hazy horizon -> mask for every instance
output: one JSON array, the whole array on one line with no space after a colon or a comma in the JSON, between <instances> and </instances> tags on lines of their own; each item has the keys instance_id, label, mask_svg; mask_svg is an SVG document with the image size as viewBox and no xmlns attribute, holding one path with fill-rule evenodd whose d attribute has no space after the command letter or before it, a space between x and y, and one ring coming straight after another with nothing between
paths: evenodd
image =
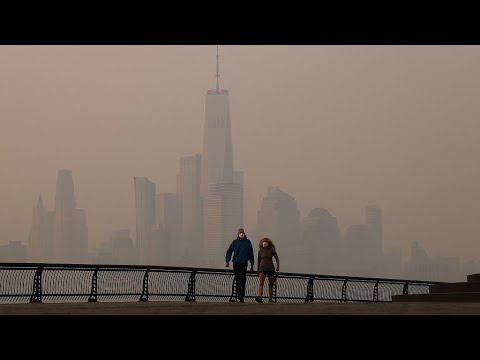
<instances>
[{"instance_id":1,"label":"hazy horizon","mask_svg":"<svg viewBox=\"0 0 480 360\"><path fill-rule=\"evenodd\" d=\"M480 243L476 234L480 205L480 170L477 164L480 104L476 97L480 92L480 46L220 46L220 85L230 92L234 167L245 172L245 226L247 233L255 229L257 211L269 185L277 186L296 199L302 218L316 207L326 208L337 220L342 233L351 225L365 222L365 205L375 204L383 209L383 248L401 247L406 258L410 242L417 241L433 256L458 256L464 259L480 259ZM135 229L134 176L144 176L156 183L157 193L174 192L180 157L202 152L205 93L215 85L215 46L0 46L0 164L2 171L0 191L0 213L1 245L15 240L27 243L33 208L40 194L47 209L53 210L57 174L60 169L72 170L78 208L86 210L90 250L109 238L112 230L126 228L134 239Z\"/></svg>"}]
</instances>

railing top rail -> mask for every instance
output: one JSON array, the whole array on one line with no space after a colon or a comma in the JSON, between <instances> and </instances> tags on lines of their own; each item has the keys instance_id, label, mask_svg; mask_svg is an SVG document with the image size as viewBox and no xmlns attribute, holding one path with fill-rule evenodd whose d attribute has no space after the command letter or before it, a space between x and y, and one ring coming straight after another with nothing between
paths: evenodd
<instances>
[{"instance_id":1,"label":"railing top rail","mask_svg":"<svg viewBox=\"0 0 480 360\"><path fill-rule=\"evenodd\" d=\"M230 274L234 271L230 269L191 267L162 266L156 265L127 265L105 264L79 264L57 263L13 263L1 262L0 269L34 270L41 267L45 270L92 270L99 269L113 271L123 271L127 270L134 271L161 271L184 272L210 273L225 274ZM411 285L428 285L437 284L443 282L403 279L381 278L364 277L341 275L328 275L281 272L276 273L281 277L305 279L309 279L313 277L320 280L330 280L343 281L345 280L359 282L374 282L396 284L403 284L407 282ZM249 272L249 274L256 274L256 272Z\"/></svg>"}]
</instances>

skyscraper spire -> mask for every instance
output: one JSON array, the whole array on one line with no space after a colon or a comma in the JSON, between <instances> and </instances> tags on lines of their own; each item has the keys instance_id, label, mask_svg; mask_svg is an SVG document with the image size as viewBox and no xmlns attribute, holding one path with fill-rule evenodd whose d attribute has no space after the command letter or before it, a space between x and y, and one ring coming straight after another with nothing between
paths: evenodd
<instances>
[{"instance_id":1,"label":"skyscraper spire","mask_svg":"<svg viewBox=\"0 0 480 360\"><path fill-rule=\"evenodd\" d=\"M42 208L44 207L43 204L42 198L40 193L39 198L37 202L37 207Z\"/></svg>"},{"instance_id":2,"label":"skyscraper spire","mask_svg":"<svg viewBox=\"0 0 480 360\"><path fill-rule=\"evenodd\" d=\"M219 76L220 78L219 69L219 47L217 44L216 66L216 91L219 92Z\"/></svg>"}]
</instances>

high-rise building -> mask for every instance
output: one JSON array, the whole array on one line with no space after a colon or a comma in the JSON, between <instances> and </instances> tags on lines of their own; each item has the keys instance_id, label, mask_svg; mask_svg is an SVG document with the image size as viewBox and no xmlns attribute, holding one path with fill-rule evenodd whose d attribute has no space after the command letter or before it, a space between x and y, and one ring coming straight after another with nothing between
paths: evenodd
<instances>
[{"instance_id":1,"label":"high-rise building","mask_svg":"<svg viewBox=\"0 0 480 360\"><path fill-rule=\"evenodd\" d=\"M173 249L178 264L182 264L187 266L198 265L203 251L203 224L204 220L203 209L203 198L200 193L202 154L196 154L189 156L184 156L180 158L180 171L177 177L177 194L181 196L182 208L182 237L180 242L175 242L176 244Z\"/></svg>"},{"instance_id":2,"label":"high-rise building","mask_svg":"<svg viewBox=\"0 0 480 360\"><path fill-rule=\"evenodd\" d=\"M139 260L141 264L149 264L153 258L152 249L152 232L155 221L155 208L156 184L152 182L145 177L134 177L135 200L136 218L136 248L139 255Z\"/></svg>"},{"instance_id":3,"label":"high-rise building","mask_svg":"<svg viewBox=\"0 0 480 360\"><path fill-rule=\"evenodd\" d=\"M161 265L173 264L177 263L177 259L181 256L182 231L182 199L181 195L172 193L161 193L156 195L156 229L162 229L169 235L163 237L164 245L161 249L163 253L163 264ZM169 241L168 245L166 242L167 238Z\"/></svg>"},{"instance_id":4,"label":"high-rise building","mask_svg":"<svg viewBox=\"0 0 480 360\"><path fill-rule=\"evenodd\" d=\"M85 263L88 258L88 229L86 223L86 216L84 210L77 209L76 204L73 179L71 170L61 169L58 173L56 188L54 218L53 242L54 262Z\"/></svg>"},{"instance_id":5,"label":"high-rise building","mask_svg":"<svg viewBox=\"0 0 480 360\"><path fill-rule=\"evenodd\" d=\"M74 225L75 231L74 242L72 247L73 251L71 258L74 263L84 263L88 261L88 230L86 222L86 215L85 210L81 209L75 209L74 214Z\"/></svg>"},{"instance_id":6,"label":"high-rise building","mask_svg":"<svg viewBox=\"0 0 480 360\"><path fill-rule=\"evenodd\" d=\"M182 227L185 234L190 235L199 231L203 224L202 213L203 209L201 195L200 195L202 154L196 154L189 156L184 156L180 158L180 171L177 180L177 194L181 195L182 207Z\"/></svg>"},{"instance_id":7,"label":"high-rise building","mask_svg":"<svg viewBox=\"0 0 480 360\"><path fill-rule=\"evenodd\" d=\"M43 204L42 198L40 196L33 210L32 223L30 228L27 251L27 259L32 262L53 262L53 226L54 212L46 209Z\"/></svg>"},{"instance_id":8,"label":"high-rise building","mask_svg":"<svg viewBox=\"0 0 480 360\"><path fill-rule=\"evenodd\" d=\"M203 143L203 153L201 169L201 195L204 196L208 194L210 183L232 183L234 170L233 163L233 155L231 129L231 123L228 90L220 89L219 84L219 67L218 46L217 48L217 60L216 83L216 88L208 90L206 95L205 110L204 136Z\"/></svg>"},{"instance_id":9,"label":"high-rise building","mask_svg":"<svg viewBox=\"0 0 480 360\"><path fill-rule=\"evenodd\" d=\"M376 256L380 258L383 252L383 246L382 223L382 209L375 205L367 205L365 211L365 222L371 229L374 245L374 249Z\"/></svg>"},{"instance_id":10,"label":"high-rise building","mask_svg":"<svg viewBox=\"0 0 480 360\"><path fill-rule=\"evenodd\" d=\"M238 228L243 227L243 216L244 212L243 195L243 185L234 183L215 183L210 185L209 193L204 199L204 214L205 218L204 229L204 264L209 267L220 267L224 265L225 261L225 253L232 240L236 237Z\"/></svg>"},{"instance_id":11,"label":"high-rise building","mask_svg":"<svg viewBox=\"0 0 480 360\"><path fill-rule=\"evenodd\" d=\"M74 212L76 206L74 194L74 185L71 170L65 170L63 169L58 172L56 187L54 218L54 261L59 262L70 262L70 257L72 241L74 234L74 228L73 224Z\"/></svg>"},{"instance_id":12,"label":"high-rise building","mask_svg":"<svg viewBox=\"0 0 480 360\"><path fill-rule=\"evenodd\" d=\"M182 228L182 199L181 195L172 193L160 193L156 195L156 205L155 209L156 223L157 224L163 227L173 235L176 236L181 232Z\"/></svg>"},{"instance_id":13,"label":"high-rise building","mask_svg":"<svg viewBox=\"0 0 480 360\"><path fill-rule=\"evenodd\" d=\"M203 242L204 264L210 267L223 266L225 253L229 244L236 235L236 230L240 227L244 227L243 172L234 172L229 97L228 91L219 87L219 58L217 45L216 78L216 88L207 91L206 95L203 152L201 166L201 183L200 192L204 200L204 221Z\"/></svg>"}]
</instances>

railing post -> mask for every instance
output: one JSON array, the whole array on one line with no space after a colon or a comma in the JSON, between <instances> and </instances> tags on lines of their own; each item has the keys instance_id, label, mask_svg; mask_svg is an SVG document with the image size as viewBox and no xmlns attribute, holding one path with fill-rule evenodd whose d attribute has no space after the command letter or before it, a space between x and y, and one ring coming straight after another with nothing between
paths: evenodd
<instances>
[{"instance_id":1,"label":"railing post","mask_svg":"<svg viewBox=\"0 0 480 360\"><path fill-rule=\"evenodd\" d=\"M408 295L408 291L409 281L406 281L405 285L404 285L402 294L404 295Z\"/></svg>"},{"instance_id":2,"label":"railing post","mask_svg":"<svg viewBox=\"0 0 480 360\"><path fill-rule=\"evenodd\" d=\"M346 278L343 283L342 288L342 296L341 300L342 302L346 302L347 300L346 294L348 278Z\"/></svg>"},{"instance_id":3,"label":"railing post","mask_svg":"<svg viewBox=\"0 0 480 360\"><path fill-rule=\"evenodd\" d=\"M275 302L276 302L277 298L277 280L278 276L276 273L274 276L274 281L273 292L272 296Z\"/></svg>"},{"instance_id":4,"label":"railing post","mask_svg":"<svg viewBox=\"0 0 480 360\"><path fill-rule=\"evenodd\" d=\"M237 301L237 297L236 280L234 276L232 283L232 288L231 295L229 301L230 302L235 302Z\"/></svg>"},{"instance_id":5,"label":"railing post","mask_svg":"<svg viewBox=\"0 0 480 360\"><path fill-rule=\"evenodd\" d=\"M307 288L307 296L306 294L305 302L313 302L314 294L314 289L313 287L315 276L311 276L308 283Z\"/></svg>"},{"instance_id":6,"label":"railing post","mask_svg":"<svg viewBox=\"0 0 480 360\"><path fill-rule=\"evenodd\" d=\"M196 282L195 278L197 271L198 270L193 270L190 275L188 285L188 290L187 295L185 299L185 301L191 301L195 302L196 301L195 296L195 282Z\"/></svg>"},{"instance_id":7,"label":"railing post","mask_svg":"<svg viewBox=\"0 0 480 360\"><path fill-rule=\"evenodd\" d=\"M91 286L91 292L89 298L88 297L88 302L97 302L97 284L98 268L96 268L92 277Z\"/></svg>"},{"instance_id":8,"label":"railing post","mask_svg":"<svg viewBox=\"0 0 480 360\"><path fill-rule=\"evenodd\" d=\"M31 303L42 303L42 289L41 287L42 283L42 279L43 265L40 265L37 269L34 276L34 281L32 294L29 301Z\"/></svg>"},{"instance_id":9,"label":"railing post","mask_svg":"<svg viewBox=\"0 0 480 360\"><path fill-rule=\"evenodd\" d=\"M379 280L377 280L374 286L373 297L373 301L378 301L378 288Z\"/></svg>"},{"instance_id":10,"label":"railing post","mask_svg":"<svg viewBox=\"0 0 480 360\"><path fill-rule=\"evenodd\" d=\"M148 287L148 283L149 269L148 267L144 275L143 282L142 294L141 295L139 301L148 301L148 294L149 290Z\"/></svg>"}]
</instances>

